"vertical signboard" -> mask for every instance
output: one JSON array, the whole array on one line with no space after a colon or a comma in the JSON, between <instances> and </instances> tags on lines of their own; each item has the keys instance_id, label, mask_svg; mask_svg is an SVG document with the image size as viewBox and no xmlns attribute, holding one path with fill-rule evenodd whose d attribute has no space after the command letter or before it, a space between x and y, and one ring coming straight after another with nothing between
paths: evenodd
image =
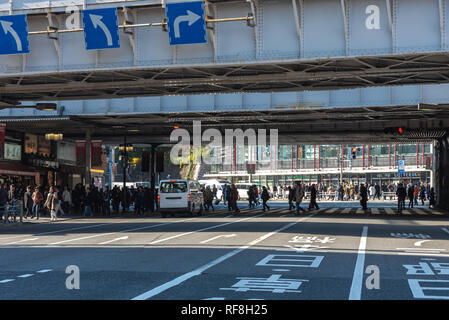
<instances>
[{"instance_id":1,"label":"vertical signboard","mask_svg":"<svg viewBox=\"0 0 449 320\"><path fill-rule=\"evenodd\" d=\"M80 141L76 141L76 165L79 166L85 166L86 164L86 141L82 140L78 140Z\"/></svg>"},{"instance_id":2,"label":"vertical signboard","mask_svg":"<svg viewBox=\"0 0 449 320\"><path fill-rule=\"evenodd\" d=\"M102 165L102 141L100 140L96 140L91 142L91 166L94 167L101 167Z\"/></svg>"},{"instance_id":3,"label":"vertical signboard","mask_svg":"<svg viewBox=\"0 0 449 320\"><path fill-rule=\"evenodd\" d=\"M6 124L1 124L0 122L0 159L2 159L4 158L5 150L4 152L6 129Z\"/></svg>"}]
</instances>

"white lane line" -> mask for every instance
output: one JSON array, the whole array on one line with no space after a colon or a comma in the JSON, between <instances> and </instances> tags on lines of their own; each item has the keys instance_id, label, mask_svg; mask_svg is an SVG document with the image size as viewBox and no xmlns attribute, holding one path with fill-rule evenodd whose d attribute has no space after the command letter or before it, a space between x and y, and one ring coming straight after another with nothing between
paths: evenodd
<instances>
[{"instance_id":1,"label":"white lane line","mask_svg":"<svg viewBox=\"0 0 449 320\"><path fill-rule=\"evenodd\" d=\"M224 238L236 237L235 236L237 235L235 234L232 234L228 235L219 235L203 241L199 243L202 244L218 239L219 238L225 237Z\"/></svg>"},{"instance_id":2,"label":"white lane line","mask_svg":"<svg viewBox=\"0 0 449 320\"><path fill-rule=\"evenodd\" d=\"M26 274L18 276L18 278L27 278L32 276L35 274Z\"/></svg>"},{"instance_id":3,"label":"white lane line","mask_svg":"<svg viewBox=\"0 0 449 320\"><path fill-rule=\"evenodd\" d=\"M4 283L8 283L9 282L15 281L15 279L4 279L6 280L2 280L1 279L0 284Z\"/></svg>"},{"instance_id":4,"label":"white lane line","mask_svg":"<svg viewBox=\"0 0 449 320\"><path fill-rule=\"evenodd\" d=\"M367 239L368 227L364 225L363 229L359 247L358 252L352 283L350 291L349 300L361 300L362 287L364 272L365 254Z\"/></svg>"},{"instance_id":5,"label":"white lane line","mask_svg":"<svg viewBox=\"0 0 449 320\"><path fill-rule=\"evenodd\" d=\"M449 234L449 230L446 228L441 228L443 231Z\"/></svg>"},{"instance_id":6,"label":"white lane line","mask_svg":"<svg viewBox=\"0 0 449 320\"><path fill-rule=\"evenodd\" d=\"M37 271L37 273L45 273L53 271L53 269L45 269Z\"/></svg>"},{"instance_id":7,"label":"white lane line","mask_svg":"<svg viewBox=\"0 0 449 320\"><path fill-rule=\"evenodd\" d=\"M32 238L30 239L26 239L14 242L3 244L5 245L9 245L21 243L31 241L35 241L39 239L40 238Z\"/></svg>"},{"instance_id":8,"label":"white lane line","mask_svg":"<svg viewBox=\"0 0 449 320\"><path fill-rule=\"evenodd\" d=\"M150 245L155 244L162 242L180 237L198 232L200 232L208 230L217 228L223 226L236 223L255 218L259 217L264 215L265 214L260 214L262 215L259 215L247 218L241 219L234 221L221 224L205 228L188 232L169 237L151 242Z\"/></svg>"},{"instance_id":9,"label":"white lane line","mask_svg":"<svg viewBox=\"0 0 449 320\"><path fill-rule=\"evenodd\" d=\"M88 239L105 236L135 231L139 230L155 228L155 227L182 222L189 221L195 219L199 219L197 218L188 218L190 219L178 220L178 221L162 223L154 225L147 226L136 228L119 231L109 233L99 234L84 237L72 239L65 240L57 242L51 243L48 245L58 245L64 243L72 242L82 240Z\"/></svg>"},{"instance_id":10,"label":"white lane line","mask_svg":"<svg viewBox=\"0 0 449 320\"><path fill-rule=\"evenodd\" d=\"M83 227L78 227L74 228L64 229L53 231L35 234L36 236L41 235L53 234L56 233L69 231L78 230L91 228L99 226L103 226L107 225L116 224L115 222L113 223L99 224L95 225L91 225ZM17 238L31 236L29 235L24 235L20 236L17 236L5 238L0 238L0 242L2 240L8 240ZM125 222L121 222L121 223L125 223L129 221L123 221ZM0 244L0 246L2 245L4 244Z\"/></svg>"},{"instance_id":11,"label":"white lane line","mask_svg":"<svg viewBox=\"0 0 449 320\"><path fill-rule=\"evenodd\" d=\"M118 241L122 240L126 240L130 237L126 236L123 236L125 237L121 237L111 240L100 243L100 245L107 244Z\"/></svg>"},{"instance_id":12,"label":"white lane line","mask_svg":"<svg viewBox=\"0 0 449 320\"><path fill-rule=\"evenodd\" d=\"M308 216L300 219L295 222L290 223L272 232L266 234L260 237L246 245L236 249L231 252L220 257L196 269L178 277L170 281L148 291L132 299L133 300L146 300L163 292L182 283L195 276L201 275L204 271L230 258L243 251L272 236L273 235L283 231L284 230L317 214L318 213L313 214Z\"/></svg>"}]
</instances>

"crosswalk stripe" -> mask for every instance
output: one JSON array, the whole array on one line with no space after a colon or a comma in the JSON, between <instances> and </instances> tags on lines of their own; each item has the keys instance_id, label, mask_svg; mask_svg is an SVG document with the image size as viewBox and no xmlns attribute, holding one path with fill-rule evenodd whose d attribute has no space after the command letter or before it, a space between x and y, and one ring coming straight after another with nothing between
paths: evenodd
<instances>
[{"instance_id":1,"label":"crosswalk stripe","mask_svg":"<svg viewBox=\"0 0 449 320\"><path fill-rule=\"evenodd\" d=\"M371 214L374 214L379 215L380 213L379 209L377 208L372 208L371 210Z\"/></svg>"},{"instance_id":2,"label":"crosswalk stripe","mask_svg":"<svg viewBox=\"0 0 449 320\"><path fill-rule=\"evenodd\" d=\"M331 209L327 212L325 213L332 214L337 213L335 212L339 209L337 208L329 208Z\"/></svg>"},{"instance_id":3,"label":"crosswalk stripe","mask_svg":"<svg viewBox=\"0 0 449 320\"><path fill-rule=\"evenodd\" d=\"M429 215L421 209L414 209L415 213L415 214L422 215Z\"/></svg>"},{"instance_id":4,"label":"crosswalk stripe","mask_svg":"<svg viewBox=\"0 0 449 320\"><path fill-rule=\"evenodd\" d=\"M340 214L345 215L345 214L349 214L351 210L351 208L344 208L340 213Z\"/></svg>"}]
</instances>

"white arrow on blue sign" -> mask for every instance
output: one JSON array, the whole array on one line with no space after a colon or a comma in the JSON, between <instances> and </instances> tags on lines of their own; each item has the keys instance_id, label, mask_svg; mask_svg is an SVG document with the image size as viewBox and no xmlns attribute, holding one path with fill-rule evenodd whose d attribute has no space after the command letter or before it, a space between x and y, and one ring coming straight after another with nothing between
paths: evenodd
<instances>
[{"instance_id":1,"label":"white arrow on blue sign","mask_svg":"<svg viewBox=\"0 0 449 320\"><path fill-rule=\"evenodd\" d=\"M170 45L189 44L207 43L206 32L206 26L204 6L204 1L196 1L194 2L187 2L166 4L166 14Z\"/></svg>"},{"instance_id":2,"label":"white arrow on blue sign","mask_svg":"<svg viewBox=\"0 0 449 320\"><path fill-rule=\"evenodd\" d=\"M398 160L398 173L405 173L405 161L403 160Z\"/></svg>"},{"instance_id":3,"label":"white arrow on blue sign","mask_svg":"<svg viewBox=\"0 0 449 320\"><path fill-rule=\"evenodd\" d=\"M120 42L118 21L117 8L110 8L108 9L101 9L85 10L82 12L83 16L84 33L85 37L86 47L87 50L95 50L116 48L120 48Z\"/></svg>"},{"instance_id":4,"label":"white arrow on blue sign","mask_svg":"<svg viewBox=\"0 0 449 320\"><path fill-rule=\"evenodd\" d=\"M13 15L9 16L4 16L0 17L0 54L22 54L29 53L28 27L26 15Z\"/></svg>"}]
</instances>

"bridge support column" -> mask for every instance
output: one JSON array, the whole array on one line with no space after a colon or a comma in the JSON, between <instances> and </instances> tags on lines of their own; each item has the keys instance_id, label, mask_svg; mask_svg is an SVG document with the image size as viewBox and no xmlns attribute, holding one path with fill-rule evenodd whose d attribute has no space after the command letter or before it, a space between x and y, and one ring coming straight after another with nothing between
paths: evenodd
<instances>
[{"instance_id":1,"label":"bridge support column","mask_svg":"<svg viewBox=\"0 0 449 320\"><path fill-rule=\"evenodd\" d=\"M91 130L87 130L86 133L85 137L86 143L86 162L85 160L86 165L85 170L85 184L86 186L91 184L91 137Z\"/></svg>"},{"instance_id":2,"label":"bridge support column","mask_svg":"<svg viewBox=\"0 0 449 320\"><path fill-rule=\"evenodd\" d=\"M449 210L449 137L440 138L436 144L434 152L435 162L433 167L433 171L438 174L434 175L435 184L435 193L437 198L436 205L440 208L444 209Z\"/></svg>"}]
</instances>

